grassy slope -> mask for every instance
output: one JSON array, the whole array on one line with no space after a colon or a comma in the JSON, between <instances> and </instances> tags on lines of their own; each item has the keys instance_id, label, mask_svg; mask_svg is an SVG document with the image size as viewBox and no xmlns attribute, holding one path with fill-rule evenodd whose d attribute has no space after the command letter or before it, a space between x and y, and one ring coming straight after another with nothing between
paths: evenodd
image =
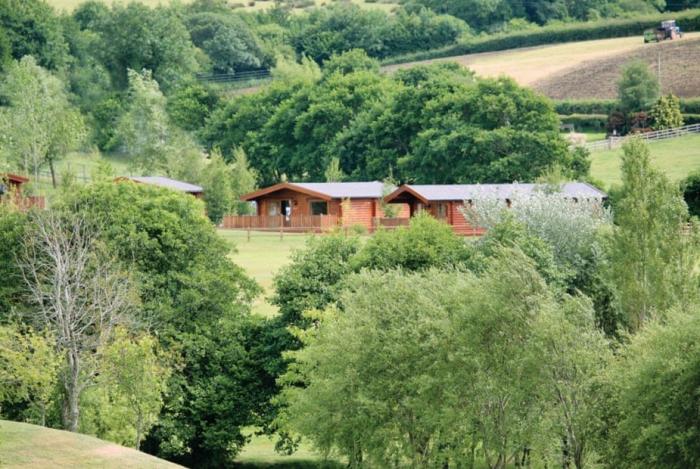
<instances>
[{"instance_id":1,"label":"grassy slope","mask_svg":"<svg viewBox=\"0 0 700 469\"><path fill-rule=\"evenodd\" d=\"M294 250L303 247L308 235L285 233L281 241L279 233L259 232L252 232L249 242L245 231L219 230L220 235L232 244L237 251L231 255L232 260L246 270L264 289L264 294L257 299L254 305L254 313L269 317L276 313L276 307L268 303L266 299L272 292L272 278L278 272L280 268L289 263L291 254Z\"/></svg>"},{"instance_id":2,"label":"grassy slope","mask_svg":"<svg viewBox=\"0 0 700 469\"><path fill-rule=\"evenodd\" d=\"M679 40L647 45L594 60L588 60L533 83L534 88L555 99L614 99L617 95L617 84L622 68L626 62L636 59L646 62L654 72L659 74L663 93L672 93L678 96L687 98L700 96L700 36L696 33L692 33Z\"/></svg>"},{"instance_id":3,"label":"grassy slope","mask_svg":"<svg viewBox=\"0 0 700 469\"><path fill-rule=\"evenodd\" d=\"M229 4L245 11L252 11L268 9L274 6L275 2L272 0L257 0L252 2L249 0L229 0ZM67 11L71 11L81 4L88 0L47 0L47 2L59 10ZM363 0L350 0L366 9L380 9L388 12L392 10L397 6L396 3L388 2L367 3ZM131 1L137 1L150 6L167 5L172 0L103 0L103 2L108 4L121 3L128 3ZM331 3L331 0L315 0L316 5L325 5ZM185 4L189 3L193 0L179 0Z\"/></svg>"},{"instance_id":4,"label":"grassy slope","mask_svg":"<svg viewBox=\"0 0 700 469\"><path fill-rule=\"evenodd\" d=\"M700 135L695 135L653 142L649 144L654 165L661 170L672 180L677 181L683 179L690 171L700 170ZM610 151L599 151L592 153L591 175L605 184L606 187L620 182L620 157L622 153L621 148Z\"/></svg>"},{"instance_id":5,"label":"grassy slope","mask_svg":"<svg viewBox=\"0 0 700 469\"><path fill-rule=\"evenodd\" d=\"M23 423L0 421L0 467L8 469L49 467L54 468L80 468L99 467L104 469L141 468L174 468L181 467L146 454L92 437Z\"/></svg>"},{"instance_id":6,"label":"grassy slope","mask_svg":"<svg viewBox=\"0 0 700 469\"><path fill-rule=\"evenodd\" d=\"M643 54L655 55L659 51L663 52L662 65L666 55L675 61L665 71L669 78L677 75L678 62L692 65L690 57L694 57L700 47L694 40L700 38L700 33L690 33L681 41L675 42L670 49L668 43L644 45L641 36L568 43L502 51L474 54L388 66L384 69L390 71L400 68L409 68L415 65L438 62L455 62L472 69L481 76L494 77L501 75L510 76L523 85L536 85L544 91L555 88L559 82L555 78L561 76L569 80L573 80L572 70L580 72L598 63L624 63L627 57ZM605 86L606 91L611 82L607 75L605 84L593 74L584 74L582 83L591 86L596 84ZM675 53L673 47L682 46L683 53ZM571 92L575 92L576 86L572 81Z\"/></svg>"}]
</instances>

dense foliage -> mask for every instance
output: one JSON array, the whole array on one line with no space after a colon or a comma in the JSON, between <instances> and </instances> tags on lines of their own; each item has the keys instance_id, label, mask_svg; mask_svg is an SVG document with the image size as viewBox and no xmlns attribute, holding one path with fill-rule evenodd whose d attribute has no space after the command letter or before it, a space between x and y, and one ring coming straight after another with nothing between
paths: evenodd
<instances>
[{"instance_id":1,"label":"dense foliage","mask_svg":"<svg viewBox=\"0 0 700 469\"><path fill-rule=\"evenodd\" d=\"M344 60L343 70L353 69L351 73L317 74L285 84L277 82L257 94L237 98L214 112L203 132L204 139L210 146L220 148L226 157L238 146L245 149L263 184L278 182L284 177L296 180L323 180L324 171L334 157L339 157L341 170L351 180L377 180L392 175L400 180L427 183L505 182L532 180L554 166L560 166L572 177L579 177L587 173L586 157L570 151L559 135L557 118L547 100L505 78L494 80L476 80L470 73L452 65L421 67L399 72L391 79L368 70L362 56L351 52L358 66L352 68L342 56L332 59L333 64Z\"/></svg>"}]
</instances>

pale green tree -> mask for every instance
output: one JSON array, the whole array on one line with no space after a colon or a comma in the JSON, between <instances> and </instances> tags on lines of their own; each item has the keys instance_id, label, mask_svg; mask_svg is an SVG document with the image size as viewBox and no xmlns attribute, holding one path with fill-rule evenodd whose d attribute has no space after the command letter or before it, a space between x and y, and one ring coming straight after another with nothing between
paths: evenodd
<instances>
[{"instance_id":1,"label":"pale green tree","mask_svg":"<svg viewBox=\"0 0 700 469\"><path fill-rule=\"evenodd\" d=\"M219 152L215 151L210 158L209 163L205 166L203 177L204 199L206 205L207 215L214 224L219 224L225 215L231 213L234 202L234 194L231 182L233 175L230 167L226 163Z\"/></svg>"},{"instance_id":2,"label":"pale green tree","mask_svg":"<svg viewBox=\"0 0 700 469\"><path fill-rule=\"evenodd\" d=\"M324 174L326 182L340 182L346 177L342 170L340 166L340 162L339 158L335 157L330 160Z\"/></svg>"},{"instance_id":3,"label":"pale green tree","mask_svg":"<svg viewBox=\"0 0 700 469\"><path fill-rule=\"evenodd\" d=\"M651 165L649 148L642 141L634 139L624 145L622 160L622 188L615 206L615 227L611 242L609 277L616 288L616 295L631 330L638 330L644 322L655 314L662 313L674 304L687 304L692 300L697 289L696 252L697 238L693 233L687 234L683 228L688 219L688 210L679 188Z\"/></svg>"},{"instance_id":4,"label":"pale green tree","mask_svg":"<svg viewBox=\"0 0 700 469\"><path fill-rule=\"evenodd\" d=\"M27 419L34 420L42 426L46 424L46 413L55 396L56 387L63 358L56 352L53 337L48 333L40 333L27 326L11 325L0 326L0 399L12 402L18 402L25 401L30 403L33 415L26 415Z\"/></svg>"},{"instance_id":5,"label":"pale green tree","mask_svg":"<svg viewBox=\"0 0 700 469\"><path fill-rule=\"evenodd\" d=\"M680 100L672 94L665 96L661 96L651 109L650 116L653 121L653 128L656 130L669 129L683 126L683 117L680 106Z\"/></svg>"},{"instance_id":6,"label":"pale green tree","mask_svg":"<svg viewBox=\"0 0 700 469\"><path fill-rule=\"evenodd\" d=\"M111 402L123 402L128 410L127 415L134 430L132 444L138 450L146 434L157 421L163 402L163 395L166 389L166 384L172 371L165 356L160 350L156 338L146 334L134 337L122 326L115 329L113 338L100 354L100 369L99 384L105 386Z\"/></svg>"},{"instance_id":7,"label":"pale green tree","mask_svg":"<svg viewBox=\"0 0 700 469\"><path fill-rule=\"evenodd\" d=\"M38 179L41 168L48 164L51 174L53 186L57 186L55 163L69 151L76 148L86 135L83 119L78 110L70 104L64 84L59 79L37 64L33 57L27 55L18 62L14 62L10 65L0 86L0 92L8 102L10 106L0 107L0 151L8 155L8 159L25 172L33 174L35 179Z\"/></svg>"},{"instance_id":8,"label":"pale green tree","mask_svg":"<svg viewBox=\"0 0 700 469\"><path fill-rule=\"evenodd\" d=\"M249 203L241 201L240 197L245 194L253 191L257 186L258 175L254 169L250 167L246 153L242 148L236 148L233 153L233 160L230 164L231 170L231 186L233 194L233 207L236 214L248 214L252 211Z\"/></svg>"}]
</instances>

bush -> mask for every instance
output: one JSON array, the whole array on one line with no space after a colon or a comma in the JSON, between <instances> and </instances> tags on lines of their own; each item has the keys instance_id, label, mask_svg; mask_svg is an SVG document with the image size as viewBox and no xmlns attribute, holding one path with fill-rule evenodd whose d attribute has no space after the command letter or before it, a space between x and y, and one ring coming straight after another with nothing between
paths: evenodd
<instances>
[{"instance_id":1,"label":"bush","mask_svg":"<svg viewBox=\"0 0 700 469\"><path fill-rule=\"evenodd\" d=\"M569 124L574 125L576 131L586 130L605 131L608 120L608 114L592 114L588 115L582 114L572 114L570 115L560 116L562 124Z\"/></svg>"},{"instance_id":2,"label":"bush","mask_svg":"<svg viewBox=\"0 0 700 469\"><path fill-rule=\"evenodd\" d=\"M491 51L495 51L557 43L631 36L638 36L642 42L642 33L645 29L658 27L659 22L668 19L669 15L666 12L629 18L607 20L574 24L568 23L546 26L536 29L483 37L473 39L451 46L392 57L383 63L391 64ZM700 9L693 9L674 15L678 25L687 32L700 30Z\"/></svg>"},{"instance_id":3,"label":"bush","mask_svg":"<svg viewBox=\"0 0 700 469\"><path fill-rule=\"evenodd\" d=\"M585 115L594 114L608 114L614 110L618 104L616 100L599 99L591 99L589 100L566 100L554 101L555 111L560 115L585 114ZM691 114L700 114L700 98L692 98L686 99L680 98L680 108L682 113Z\"/></svg>"}]
</instances>

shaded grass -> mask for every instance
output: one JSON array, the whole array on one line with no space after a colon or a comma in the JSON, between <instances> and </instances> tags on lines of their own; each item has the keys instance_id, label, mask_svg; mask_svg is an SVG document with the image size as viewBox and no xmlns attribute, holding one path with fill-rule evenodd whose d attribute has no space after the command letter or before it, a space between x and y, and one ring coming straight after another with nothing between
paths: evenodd
<instances>
[{"instance_id":1,"label":"shaded grass","mask_svg":"<svg viewBox=\"0 0 700 469\"><path fill-rule=\"evenodd\" d=\"M677 138L650 142L649 147L651 154L652 164L667 175L673 181L678 181L684 178L691 172L700 169L700 135L696 134ZM615 150L601 151L591 153L591 176L605 184L606 188L621 182L620 159L623 152L621 148Z\"/></svg>"},{"instance_id":2,"label":"shaded grass","mask_svg":"<svg viewBox=\"0 0 700 469\"><path fill-rule=\"evenodd\" d=\"M276 452L274 448L276 439L272 437L264 435L253 435L251 441L238 456L236 459L236 466L246 468L257 468L296 469L337 468L346 467L335 461L325 460L307 444L303 440L297 452L290 456L282 455ZM251 435L256 429L249 427L248 431Z\"/></svg>"},{"instance_id":3,"label":"shaded grass","mask_svg":"<svg viewBox=\"0 0 700 469\"><path fill-rule=\"evenodd\" d=\"M219 230L219 234L230 243L237 250L231 254L231 259L240 266L264 288L264 294L257 298L253 306L253 312L266 317L271 317L277 313L277 308L269 303L267 299L272 292L272 281L274 276L281 268L289 263L293 251L303 247L308 237L314 235L285 233L281 240L279 233L267 232L251 232L249 241L245 231L229 230Z\"/></svg>"},{"instance_id":4,"label":"shaded grass","mask_svg":"<svg viewBox=\"0 0 700 469\"><path fill-rule=\"evenodd\" d=\"M175 468L179 466L138 451L111 443L89 436L41 427L24 423L0 421L0 467L9 469L30 468L95 468L114 469L143 467L154 468Z\"/></svg>"}]
</instances>

